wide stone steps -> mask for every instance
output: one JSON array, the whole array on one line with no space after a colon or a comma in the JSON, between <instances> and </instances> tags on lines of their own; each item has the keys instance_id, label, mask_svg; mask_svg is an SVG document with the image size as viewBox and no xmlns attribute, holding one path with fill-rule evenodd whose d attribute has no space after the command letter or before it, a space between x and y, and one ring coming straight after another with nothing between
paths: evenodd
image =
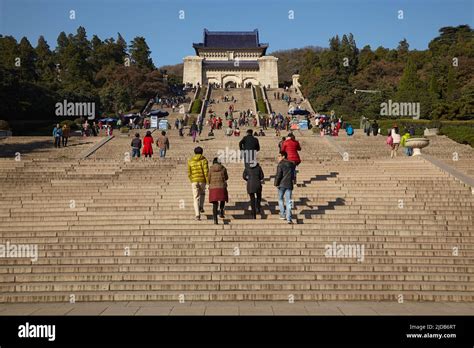
<instances>
[{"instance_id":1,"label":"wide stone steps","mask_svg":"<svg viewBox=\"0 0 474 348\"><path fill-rule=\"evenodd\" d=\"M212 246L212 248L166 249L136 249L130 248L129 253L135 257L180 257L223 256L233 256L235 245L231 245L227 248ZM380 248L380 245L374 245L368 244L364 246L364 253L367 258L379 256L392 256L395 258L399 256L428 257L440 257L449 258L453 257L453 252L452 248L443 250L417 249L411 248L407 250L397 247ZM249 247L245 248L239 245L239 250L240 256L266 256L270 257L275 256L319 256L324 255L325 250L324 245L316 248L312 248L308 246L301 248L291 247L283 249L274 248L270 249L260 248L257 249ZM92 250L91 249L75 250L38 250L38 258L87 257L119 257L124 255L124 249L129 247L127 246L121 249L112 249L108 248ZM462 245L460 253L463 257L474 257L474 246L472 245L466 248ZM29 259L24 261L29 263Z\"/></svg>"},{"instance_id":2,"label":"wide stone steps","mask_svg":"<svg viewBox=\"0 0 474 348\"><path fill-rule=\"evenodd\" d=\"M347 264L361 262L368 264L394 264L427 265L442 263L448 265L464 266L473 264L474 258L465 257L460 253L462 257L455 257L431 256L432 253L425 253L424 257L413 257L408 251L407 256L384 255L376 256L368 255L364 257L364 260L358 261L356 257L345 258L327 257L319 250L317 255L270 255L266 256L252 255L241 255L237 257L231 254L226 256L158 256L154 255L150 256L131 256L123 257L124 251L120 252L122 256L98 256L76 257L73 258L65 256L57 257L50 257L46 260L39 258L34 264L35 268L44 265L98 265L96 266L111 264L145 264L149 263L162 264L239 264L284 263L331 264ZM15 259L13 258L6 258L2 264L14 267L17 265L32 265L32 260L25 258Z\"/></svg>"},{"instance_id":3,"label":"wide stone steps","mask_svg":"<svg viewBox=\"0 0 474 348\"><path fill-rule=\"evenodd\" d=\"M440 282L470 282L474 281L474 275L462 276L450 273L442 273L438 272L431 274L420 273L400 274L398 273L390 274L382 272L373 272L369 273L359 272L339 272L336 274L329 272L320 272L316 273L310 272L280 272L272 273L244 272L240 273L236 272L231 273L201 272L183 272L177 273L169 272L139 273L141 272L127 273L88 272L87 274L71 273L14 274L8 275L0 275L0 283L15 282L20 283L63 282L96 282L113 281L118 282L125 281L139 281L143 282L148 281L225 281L353 281L357 280L362 282L379 280L383 281Z\"/></svg>"},{"instance_id":4,"label":"wide stone steps","mask_svg":"<svg viewBox=\"0 0 474 348\"><path fill-rule=\"evenodd\" d=\"M234 104L234 118L238 117L239 113L244 111L251 110L255 116L256 113L255 106L253 99L252 90L249 88L233 88L226 91L223 89L217 88L212 89L210 99L214 99L216 103L209 104L208 111L211 110L219 117L225 120L225 112L229 112L229 106ZM236 100L236 102L232 102L230 101L226 102L222 101L222 97L227 95L230 99L233 96Z\"/></svg>"},{"instance_id":5,"label":"wide stone steps","mask_svg":"<svg viewBox=\"0 0 474 348\"><path fill-rule=\"evenodd\" d=\"M86 302L105 301L109 302L120 301L177 301L215 301L288 301L291 295L295 301L331 301L335 300L344 301L398 301L400 295L403 295L403 301L436 301L449 302L454 301L459 302L463 301L472 302L474 298L473 292L451 291L402 291L385 289L381 290L367 290L355 291L330 289L332 290L308 291L292 294L289 290L277 291L198 291L194 290L185 292L181 291L122 291L118 292L108 291L80 292L74 294L76 302ZM71 292L40 292L34 293L24 292L7 295L0 294L0 302L11 302L15 303L34 302L70 302Z\"/></svg>"},{"instance_id":6,"label":"wide stone steps","mask_svg":"<svg viewBox=\"0 0 474 348\"><path fill-rule=\"evenodd\" d=\"M408 274L412 273L435 274L442 273L459 274L467 273L471 274L474 270L474 266L468 265L430 264L431 265L407 264L400 263L394 264L389 264L371 265L359 263L337 264L315 264L303 265L296 263L289 264L283 263L278 264L272 263L267 263L259 264L254 264L116 264L112 265L108 264L94 265L43 265L40 267L35 267L31 265L18 265L14 267L0 266L0 274L4 275L25 274L30 274L33 276L37 274L53 273L57 274L66 273L70 274L106 272L105 273L113 272L123 274L133 274L143 272L164 272L168 273L179 272L180 274L184 272L215 272L232 274L237 273L251 272L256 274L260 273L277 272L294 272L323 273L330 272L334 274L341 272L363 272L371 274L374 272L382 272L385 274Z\"/></svg>"},{"instance_id":7,"label":"wide stone steps","mask_svg":"<svg viewBox=\"0 0 474 348\"><path fill-rule=\"evenodd\" d=\"M315 281L307 280L302 281L294 280L274 280L270 282L262 281L235 281L213 280L185 281L181 280L165 281L158 281L146 280L142 281L98 282L89 281L76 283L58 281L52 282L20 283L13 285L0 284L0 293L11 292L29 292L33 294L37 292L71 292L94 291L224 291L323 291L327 290L370 291L380 291L384 290L399 291L455 291L464 292L469 296L474 296L474 285L470 283L444 282L432 282L425 280L421 283L417 281L390 281L378 280L376 284L371 281L330 281L319 280Z\"/></svg>"},{"instance_id":8,"label":"wide stone steps","mask_svg":"<svg viewBox=\"0 0 474 348\"><path fill-rule=\"evenodd\" d=\"M164 160L157 159L126 162L123 154L130 151L130 136L117 136L87 160L47 158L46 153L37 161L31 155L18 162L12 158L0 160L0 244L38 244L38 261L32 261L30 257L0 259L0 302L68 302L72 293L78 301L123 301L160 300L177 301L182 293L188 301L288 300L290 294L297 300L377 300L396 301L401 293L406 301L474 301L474 199L470 187L461 184L426 161L400 155L395 159L388 158L385 137L367 137L357 133L353 138L342 136L330 140L302 132L295 133L302 144L302 163L298 168L298 183L293 192L295 224L289 225L278 219L277 193L273 183L276 167L275 157L279 138L273 136L259 137L262 149L258 156L266 177L263 193L263 214L255 220L249 219L249 200L242 177L243 163L225 163L229 174L228 188L230 200L226 208L226 217L214 226L211 216L212 209L206 198L204 219L199 222L194 221L190 184L187 177L186 163L195 145L188 137L179 138L176 130L170 130L171 149ZM223 131L217 131L214 138L200 137L209 162L220 150L237 149L240 138L223 136ZM364 246L363 262L356 257L325 257L326 246L334 244ZM444 159L455 146L443 140L432 147ZM336 143L349 153L349 161L344 161L331 143ZM462 160L473 158L472 150L461 149L459 153Z\"/></svg>"}]
</instances>

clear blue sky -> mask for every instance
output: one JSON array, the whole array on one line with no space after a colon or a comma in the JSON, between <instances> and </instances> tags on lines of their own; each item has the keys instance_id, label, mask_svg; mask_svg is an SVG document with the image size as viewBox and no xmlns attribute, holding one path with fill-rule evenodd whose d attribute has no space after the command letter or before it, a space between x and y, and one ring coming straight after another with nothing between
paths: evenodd
<instances>
[{"instance_id":1,"label":"clear blue sky","mask_svg":"<svg viewBox=\"0 0 474 348\"><path fill-rule=\"evenodd\" d=\"M120 32L128 42L136 36L144 36L151 50L155 65L175 64L182 62L183 57L194 54L192 43L202 41L203 28L214 30L251 30L258 28L260 32L260 41L270 43L269 52L280 49L297 48L312 45L327 47L329 38L336 34L353 33L359 49L369 43L373 49L379 46L394 48L402 38L407 38L411 48L426 49L430 40L436 36L440 27L467 24L474 26L474 0L0 0L0 34L11 35L19 39L25 35L35 47L39 35L44 35L50 46L55 47L58 34L62 31L75 33L78 26L84 26L90 39L94 33L102 39L113 36ZM76 10L76 20L69 20L69 10ZM185 10L185 20L179 20L179 10ZM290 10L294 11L295 20L287 19ZM398 10L404 10L404 19L398 19Z\"/></svg>"}]
</instances>

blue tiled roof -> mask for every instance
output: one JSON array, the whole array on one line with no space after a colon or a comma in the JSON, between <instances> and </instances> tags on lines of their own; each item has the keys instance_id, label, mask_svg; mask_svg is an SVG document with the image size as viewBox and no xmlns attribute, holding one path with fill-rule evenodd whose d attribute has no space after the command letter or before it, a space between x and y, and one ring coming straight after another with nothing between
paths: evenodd
<instances>
[{"instance_id":1,"label":"blue tiled roof","mask_svg":"<svg viewBox=\"0 0 474 348\"><path fill-rule=\"evenodd\" d=\"M259 43L259 39L258 30L256 29L252 31L235 31L231 32L217 31L209 31L206 29L204 29L204 35L202 43L192 44L196 48L222 48L226 49L233 48L237 49L240 48L258 48L260 47L265 48L269 45Z\"/></svg>"}]
</instances>

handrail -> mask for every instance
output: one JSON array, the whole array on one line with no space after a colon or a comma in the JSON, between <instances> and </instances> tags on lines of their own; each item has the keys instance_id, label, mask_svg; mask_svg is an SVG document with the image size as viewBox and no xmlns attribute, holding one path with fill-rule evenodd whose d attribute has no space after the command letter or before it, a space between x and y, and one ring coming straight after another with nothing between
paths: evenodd
<instances>
[{"instance_id":1,"label":"handrail","mask_svg":"<svg viewBox=\"0 0 474 348\"><path fill-rule=\"evenodd\" d=\"M262 89L262 95L264 99L267 109L268 114L270 114L272 113L272 109L268 99L267 94L266 87L264 86L260 88Z\"/></svg>"},{"instance_id":2,"label":"handrail","mask_svg":"<svg viewBox=\"0 0 474 348\"><path fill-rule=\"evenodd\" d=\"M205 98L201 106L201 108L200 115L202 120L204 121L205 116L207 109L212 87L209 83L207 86L206 94L205 92Z\"/></svg>"},{"instance_id":3,"label":"handrail","mask_svg":"<svg viewBox=\"0 0 474 348\"><path fill-rule=\"evenodd\" d=\"M312 114L316 114L316 113L313 108L309 100L310 99L305 98L299 87L296 87L295 85L295 92L298 96L299 94L303 100L304 103L305 101L309 108L309 110Z\"/></svg>"},{"instance_id":4,"label":"handrail","mask_svg":"<svg viewBox=\"0 0 474 348\"><path fill-rule=\"evenodd\" d=\"M253 98L254 104L255 116L257 120L257 126L260 127L260 122L258 114L258 111L257 100L255 87L253 85L251 86Z\"/></svg>"},{"instance_id":5,"label":"handrail","mask_svg":"<svg viewBox=\"0 0 474 348\"><path fill-rule=\"evenodd\" d=\"M191 113L192 107L193 104L199 94L201 87L201 85L198 85L196 88L196 90L194 96L189 105L188 111L186 112Z\"/></svg>"}]
</instances>

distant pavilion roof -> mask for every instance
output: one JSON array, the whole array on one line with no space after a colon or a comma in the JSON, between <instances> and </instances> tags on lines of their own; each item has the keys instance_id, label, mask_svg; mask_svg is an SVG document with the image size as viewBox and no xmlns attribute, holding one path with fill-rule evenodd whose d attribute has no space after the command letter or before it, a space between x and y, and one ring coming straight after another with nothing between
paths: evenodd
<instances>
[{"instance_id":1,"label":"distant pavilion roof","mask_svg":"<svg viewBox=\"0 0 474 348\"><path fill-rule=\"evenodd\" d=\"M203 43L193 43L193 46L197 52L199 48L210 49L263 49L263 53L264 55L268 44L260 43L259 38L258 29L251 31L210 31L204 28L203 39Z\"/></svg>"}]
</instances>

